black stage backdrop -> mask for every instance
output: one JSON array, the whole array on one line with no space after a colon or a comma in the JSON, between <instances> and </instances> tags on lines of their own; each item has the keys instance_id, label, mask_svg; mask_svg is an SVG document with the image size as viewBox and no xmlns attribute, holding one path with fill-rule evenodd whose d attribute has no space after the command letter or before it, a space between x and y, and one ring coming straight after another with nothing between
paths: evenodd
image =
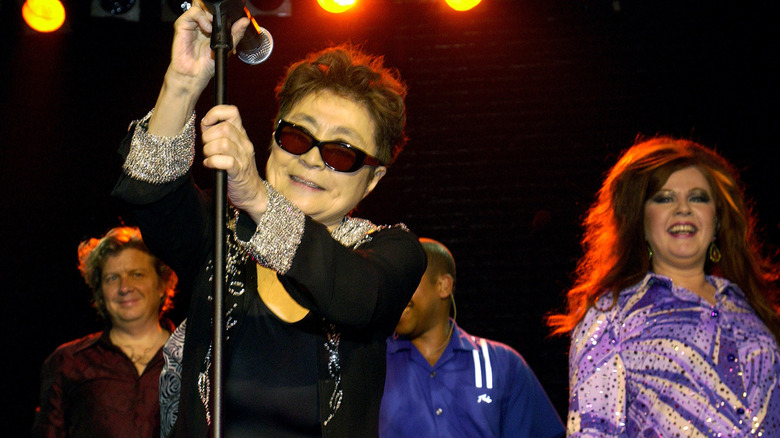
<instances>
[{"instance_id":1,"label":"black stage backdrop","mask_svg":"<svg viewBox=\"0 0 780 438\"><path fill-rule=\"evenodd\" d=\"M258 17L275 38L274 54L262 65L251 67L229 60L228 100L238 106L263 164L275 110L271 91L287 65L310 51L348 40L386 57L387 63L401 71L409 86L409 146L373 194L363 202L357 215L379 223L405 222L415 233L442 241L452 249L458 265L458 323L472 333L505 342L519 351L533 368L561 415L565 415L567 392L567 339L547 337L542 315L561 306L579 250L580 222L606 171L637 135L669 134L691 138L716 147L742 170L749 195L754 198L767 243L778 244L780 213L775 192L778 185L778 50L774 2L551 0L487 0L469 13L454 13L440 0L365 0L350 14L332 15L320 10L314 0L293 0L291 17ZM131 219L108 197L120 167L115 151L131 119L141 117L153 106L168 61L172 22L161 19L169 1L138 0L139 22L90 17L88 0L63 1L71 14L64 30L52 35L34 34L21 22L19 0L0 0L0 210L0 284L2 288L2 410L4 436L25 436L29 430L37 400L40 364L57 345L102 328L89 305L87 289L77 271L76 247L80 241ZM214 100L209 89L198 107L201 116ZM212 184L211 172L199 170L196 175L204 187Z\"/></svg>"}]
</instances>

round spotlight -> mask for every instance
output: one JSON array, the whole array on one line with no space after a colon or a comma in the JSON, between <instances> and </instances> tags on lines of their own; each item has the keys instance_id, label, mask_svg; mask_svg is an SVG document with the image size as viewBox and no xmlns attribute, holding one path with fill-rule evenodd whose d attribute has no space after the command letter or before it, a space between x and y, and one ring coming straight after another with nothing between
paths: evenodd
<instances>
[{"instance_id":1,"label":"round spotlight","mask_svg":"<svg viewBox=\"0 0 780 438\"><path fill-rule=\"evenodd\" d=\"M457 11L466 11L471 9L478 5L482 0L446 0L446 3L453 9Z\"/></svg>"},{"instance_id":2,"label":"round spotlight","mask_svg":"<svg viewBox=\"0 0 780 438\"><path fill-rule=\"evenodd\" d=\"M137 0L100 0L100 4L101 8L107 12L112 15L120 15L125 13L129 11L135 4Z\"/></svg>"},{"instance_id":3,"label":"round spotlight","mask_svg":"<svg viewBox=\"0 0 780 438\"><path fill-rule=\"evenodd\" d=\"M61 27L65 20L65 8L59 0L27 0L22 7L22 16L26 23L33 29L37 31L46 33L55 31Z\"/></svg>"},{"instance_id":4,"label":"round spotlight","mask_svg":"<svg viewBox=\"0 0 780 438\"><path fill-rule=\"evenodd\" d=\"M356 4L357 0L318 0L319 5L325 10L332 13L341 13L346 11L351 8Z\"/></svg>"}]
</instances>

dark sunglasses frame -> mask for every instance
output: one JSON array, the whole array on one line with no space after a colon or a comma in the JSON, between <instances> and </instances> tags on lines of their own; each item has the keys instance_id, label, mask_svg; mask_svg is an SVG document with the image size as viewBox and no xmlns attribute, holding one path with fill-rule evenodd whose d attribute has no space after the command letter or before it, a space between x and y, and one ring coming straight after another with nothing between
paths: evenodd
<instances>
[{"instance_id":1,"label":"dark sunglasses frame","mask_svg":"<svg viewBox=\"0 0 780 438\"><path fill-rule=\"evenodd\" d=\"M273 136L276 143L280 148L289 153L295 155L302 155L306 153L314 147L317 147L325 165L329 168L338 172L349 173L357 171L365 165L374 167L384 165L378 159L355 147L345 142L339 141L320 141L312 135L304 128L292 123L280 119L277 123ZM282 135L285 130L293 130L295 135L302 135L306 137L310 140L310 144L306 150L299 152L293 151L286 148L282 141ZM329 156L328 151L334 148L341 150L345 150L354 155L354 162L347 168L338 168L328 161Z\"/></svg>"}]
</instances>

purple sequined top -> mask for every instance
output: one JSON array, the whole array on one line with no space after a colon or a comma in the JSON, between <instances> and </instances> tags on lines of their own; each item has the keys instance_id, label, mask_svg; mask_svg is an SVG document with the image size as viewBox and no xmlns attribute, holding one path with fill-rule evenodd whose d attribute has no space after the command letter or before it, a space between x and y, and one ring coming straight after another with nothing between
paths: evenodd
<instances>
[{"instance_id":1,"label":"purple sequined top","mask_svg":"<svg viewBox=\"0 0 780 438\"><path fill-rule=\"evenodd\" d=\"M710 276L706 279L716 287L715 304L710 304L689 290L674 286L669 278L649 273L640 283L621 292L616 305L610 309L612 302L611 294L602 296L573 331L570 352L570 399L568 419L568 436L675 437L780 437L780 355L777 342L749 305L741 289L724 279Z\"/></svg>"}]
</instances>

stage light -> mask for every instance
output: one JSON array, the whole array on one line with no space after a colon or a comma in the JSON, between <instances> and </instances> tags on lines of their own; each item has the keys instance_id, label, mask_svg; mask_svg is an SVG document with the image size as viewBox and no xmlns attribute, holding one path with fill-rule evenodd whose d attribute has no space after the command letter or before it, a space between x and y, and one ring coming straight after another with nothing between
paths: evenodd
<instances>
[{"instance_id":1,"label":"stage light","mask_svg":"<svg viewBox=\"0 0 780 438\"><path fill-rule=\"evenodd\" d=\"M341 13L346 11L351 8L356 4L357 0L318 0L319 5L325 10L332 13Z\"/></svg>"},{"instance_id":2,"label":"stage light","mask_svg":"<svg viewBox=\"0 0 780 438\"><path fill-rule=\"evenodd\" d=\"M191 6L191 2L187 0L161 0L161 20L165 22L172 22L176 20L179 16Z\"/></svg>"},{"instance_id":3,"label":"stage light","mask_svg":"<svg viewBox=\"0 0 780 438\"><path fill-rule=\"evenodd\" d=\"M30 27L36 31L45 33L52 32L60 28L63 24L65 20L65 8L59 0L27 0L22 7L22 15L24 20Z\"/></svg>"},{"instance_id":4,"label":"stage light","mask_svg":"<svg viewBox=\"0 0 780 438\"><path fill-rule=\"evenodd\" d=\"M457 11L466 11L471 9L478 5L482 0L446 0L446 3L453 9Z\"/></svg>"},{"instance_id":5,"label":"stage light","mask_svg":"<svg viewBox=\"0 0 780 438\"><path fill-rule=\"evenodd\" d=\"M136 6L137 0L92 0L91 7L91 17L100 17L115 18L130 21L138 22L140 18L140 8Z\"/></svg>"}]
</instances>

